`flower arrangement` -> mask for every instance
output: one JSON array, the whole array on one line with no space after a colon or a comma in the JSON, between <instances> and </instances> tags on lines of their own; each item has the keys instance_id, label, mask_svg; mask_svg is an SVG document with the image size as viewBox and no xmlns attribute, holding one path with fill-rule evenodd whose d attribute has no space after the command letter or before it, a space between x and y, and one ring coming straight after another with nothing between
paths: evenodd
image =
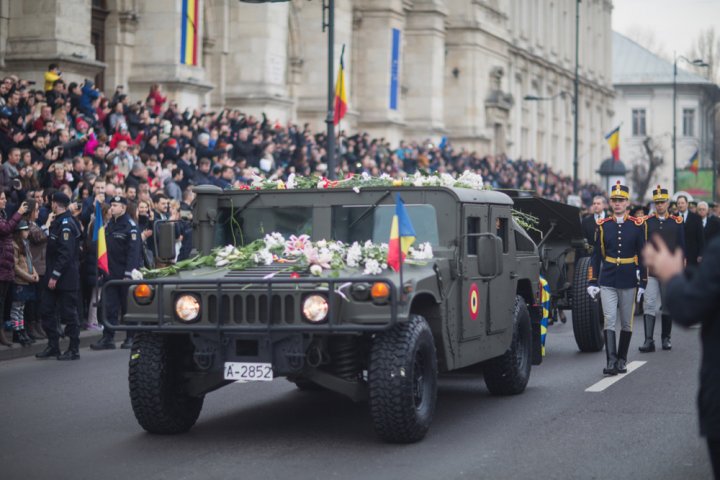
<instances>
[{"instance_id":1,"label":"flower arrangement","mask_svg":"<svg viewBox=\"0 0 720 480\"><path fill-rule=\"evenodd\" d=\"M373 177L365 172L359 175L351 174L341 180L330 180L324 177L313 176L303 177L290 174L287 181L267 179L259 176L253 177L251 184L240 186L241 190L266 190L350 188L359 193L362 188L373 187L381 187L436 186L458 188L467 188L481 190L486 188L480 175L467 170L456 178L446 173L435 173L431 174L419 171L412 175L402 178L394 178L387 174L383 174L378 177Z\"/></svg>"},{"instance_id":2,"label":"flower arrangement","mask_svg":"<svg viewBox=\"0 0 720 480\"><path fill-rule=\"evenodd\" d=\"M313 243L308 235L292 236L286 239L280 233L274 232L245 246L240 247L231 245L216 248L208 256L199 256L162 268L142 271L145 278L157 278L172 275L184 270L190 270L203 267L213 267L231 270L243 270L253 267L274 264L287 264L287 271L308 272L316 277L326 273L332 276L338 276L341 270L349 269L362 270L363 275L379 275L388 269L387 260L388 247L386 243L376 244L369 240L362 244L356 242L349 244L338 241L319 240ZM432 246L427 242L410 248L405 263L422 265L433 258Z\"/></svg>"}]
</instances>

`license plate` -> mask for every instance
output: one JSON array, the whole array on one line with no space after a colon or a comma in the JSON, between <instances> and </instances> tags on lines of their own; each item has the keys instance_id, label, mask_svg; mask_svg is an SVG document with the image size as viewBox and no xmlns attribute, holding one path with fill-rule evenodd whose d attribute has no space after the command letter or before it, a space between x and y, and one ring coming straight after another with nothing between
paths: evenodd
<instances>
[{"instance_id":1,"label":"license plate","mask_svg":"<svg viewBox=\"0 0 720 480\"><path fill-rule=\"evenodd\" d=\"M273 379L272 363L259 363L237 362L225 362L224 367L224 379L228 380L245 382L254 381L272 381Z\"/></svg>"}]
</instances>

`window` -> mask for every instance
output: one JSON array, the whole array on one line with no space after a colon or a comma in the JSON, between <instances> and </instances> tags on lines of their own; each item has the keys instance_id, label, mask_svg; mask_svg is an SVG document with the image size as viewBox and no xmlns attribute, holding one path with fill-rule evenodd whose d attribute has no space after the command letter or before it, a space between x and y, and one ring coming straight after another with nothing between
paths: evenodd
<instances>
[{"instance_id":1,"label":"window","mask_svg":"<svg viewBox=\"0 0 720 480\"><path fill-rule=\"evenodd\" d=\"M478 235L480 232L480 217L468 217L467 220L466 238L467 246L467 255L477 255L478 251L477 249L478 243Z\"/></svg>"},{"instance_id":2,"label":"window","mask_svg":"<svg viewBox=\"0 0 720 480\"><path fill-rule=\"evenodd\" d=\"M508 219L499 217L496 220L496 233L498 237L502 240L503 248L503 253L508 253Z\"/></svg>"},{"instance_id":3,"label":"window","mask_svg":"<svg viewBox=\"0 0 720 480\"><path fill-rule=\"evenodd\" d=\"M632 136L646 136L646 109L632 109Z\"/></svg>"},{"instance_id":4,"label":"window","mask_svg":"<svg viewBox=\"0 0 720 480\"><path fill-rule=\"evenodd\" d=\"M690 137L694 137L694 129L695 109L685 108L687 109L683 109L683 136Z\"/></svg>"},{"instance_id":5,"label":"window","mask_svg":"<svg viewBox=\"0 0 720 480\"><path fill-rule=\"evenodd\" d=\"M350 206L333 206L331 233L333 239L348 243L358 242L363 243L368 240L379 244L388 242L395 209L395 205L379 205L375 207L368 205L352 205ZM433 246L439 246L439 232L436 213L434 206L426 204L406 204L406 210L416 234L415 245L428 242Z\"/></svg>"},{"instance_id":6,"label":"window","mask_svg":"<svg viewBox=\"0 0 720 480\"><path fill-rule=\"evenodd\" d=\"M222 246L230 244L237 245L247 245L255 240L262 239L267 233L278 232L285 236L306 234L312 236L312 219L313 209L309 207L267 207L265 208L249 208L244 211L228 208L221 208L218 213L218 218L215 229L215 245Z\"/></svg>"}]
</instances>

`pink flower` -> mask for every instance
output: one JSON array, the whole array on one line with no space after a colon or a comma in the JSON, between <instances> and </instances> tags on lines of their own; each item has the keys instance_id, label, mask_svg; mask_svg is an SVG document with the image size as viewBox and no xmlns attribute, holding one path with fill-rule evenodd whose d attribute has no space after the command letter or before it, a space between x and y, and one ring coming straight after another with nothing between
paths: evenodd
<instances>
[{"instance_id":1,"label":"pink flower","mask_svg":"<svg viewBox=\"0 0 720 480\"><path fill-rule=\"evenodd\" d=\"M296 256L300 255L304 250L306 246L310 243L310 239L309 235L304 234L299 236L291 235L289 239L286 241L284 253L287 255Z\"/></svg>"}]
</instances>

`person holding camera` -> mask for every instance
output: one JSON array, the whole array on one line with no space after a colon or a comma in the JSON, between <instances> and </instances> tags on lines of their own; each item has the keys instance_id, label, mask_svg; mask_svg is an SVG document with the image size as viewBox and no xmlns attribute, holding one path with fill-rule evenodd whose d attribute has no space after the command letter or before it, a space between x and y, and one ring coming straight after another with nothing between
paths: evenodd
<instances>
[{"instance_id":1,"label":"person holding camera","mask_svg":"<svg viewBox=\"0 0 720 480\"><path fill-rule=\"evenodd\" d=\"M55 83L58 80L62 77L62 73L58 64L52 63L48 67L48 71L44 75L44 90L46 93L52 90Z\"/></svg>"},{"instance_id":2,"label":"person holding camera","mask_svg":"<svg viewBox=\"0 0 720 480\"><path fill-rule=\"evenodd\" d=\"M5 211L5 207L7 202L5 192L0 191L0 312L5 312L5 303L9 288L15 278L15 266L13 250L13 234L23 215L28 211L28 205L25 201L20 205L19 209L8 219ZM11 346L11 343L6 336L5 331L6 325L4 323L0 325L0 345Z\"/></svg>"}]
</instances>

